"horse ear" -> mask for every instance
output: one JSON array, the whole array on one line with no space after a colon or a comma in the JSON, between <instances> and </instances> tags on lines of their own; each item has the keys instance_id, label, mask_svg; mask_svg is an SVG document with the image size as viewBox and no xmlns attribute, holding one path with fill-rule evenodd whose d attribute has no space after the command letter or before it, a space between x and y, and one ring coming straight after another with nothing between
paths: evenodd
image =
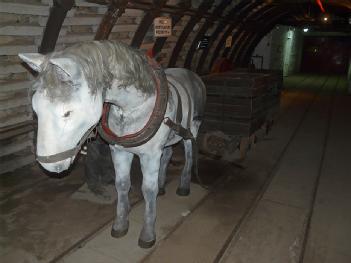
<instances>
[{"instance_id":1,"label":"horse ear","mask_svg":"<svg viewBox=\"0 0 351 263\"><path fill-rule=\"evenodd\" d=\"M37 53L19 53L18 56L35 71L40 72L43 70L42 66L45 60L45 55L44 55Z\"/></svg>"},{"instance_id":2,"label":"horse ear","mask_svg":"<svg viewBox=\"0 0 351 263\"><path fill-rule=\"evenodd\" d=\"M69 58L52 58L48 61L52 64L56 66L60 69L65 73L71 77L75 74L76 70L75 64L73 60Z\"/></svg>"}]
</instances>

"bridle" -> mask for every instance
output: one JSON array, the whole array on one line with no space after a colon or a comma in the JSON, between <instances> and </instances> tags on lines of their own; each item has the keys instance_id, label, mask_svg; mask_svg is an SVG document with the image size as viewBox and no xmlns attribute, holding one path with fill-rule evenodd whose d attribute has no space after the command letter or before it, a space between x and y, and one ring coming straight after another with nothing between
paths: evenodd
<instances>
[{"instance_id":1,"label":"bridle","mask_svg":"<svg viewBox=\"0 0 351 263\"><path fill-rule=\"evenodd\" d=\"M53 163L57 162L76 156L80 150L81 147L88 138L91 137L91 134L94 129L95 129L96 125L96 124L89 128L88 130L79 141L77 145L73 148L56 154L45 156L37 156L36 159L41 163Z\"/></svg>"}]
</instances>

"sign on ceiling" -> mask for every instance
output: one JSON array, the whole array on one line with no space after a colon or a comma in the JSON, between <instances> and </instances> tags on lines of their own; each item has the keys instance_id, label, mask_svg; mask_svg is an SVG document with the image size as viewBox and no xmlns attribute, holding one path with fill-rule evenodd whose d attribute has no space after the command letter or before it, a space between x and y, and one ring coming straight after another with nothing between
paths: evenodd
<instances>
[{"instance_id":1,"label":"sign on ceiling","mask_svg":"<svg viewBox=\"0 0 351 263\"><path fill-rule=\"evenodd\" d=\"M172 19L169 17L156 17L154 20L154 36L157 37L168 37L172 35Z\"/></svg>"},{"instance_id":2,"label":"sign on ceiling","mask_svg":"<svg viewBox=\"0 0 351 263\"><path fill-rule=\"evenodd\" d=\"M225 47L227 48L232 46L232 36L231 35L227 37L225 43Z\"/></svg>"},{"instance_id":3,"label":"sign on ceiling","mask_svg":"<svg viewBox=\"0 0 351 263\"><path fill-rule=\"evenodd\" d=\"M206 36L203 36L201 40L200 40L198 44L197 49L206 49L208 47L210 39L210 36L208 35L204 35Z\"/></svg>"}]
</instances>

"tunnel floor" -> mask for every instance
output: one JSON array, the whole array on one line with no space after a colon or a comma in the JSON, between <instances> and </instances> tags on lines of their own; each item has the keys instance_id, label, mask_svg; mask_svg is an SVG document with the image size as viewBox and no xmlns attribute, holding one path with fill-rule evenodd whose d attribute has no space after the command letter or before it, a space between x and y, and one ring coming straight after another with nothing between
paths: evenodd
<instances>
[{"instance_id":1,"label":"tunnel floor","mask_svg":"<svg viewBox=\"0 0 351 263\"><path fill-rule=\"evenodd\" d=\"M45 176L42 170L36 166L19 170L1 177L0 212L0 257L2 262L222 262L306 262L311 263L334 262L351 262L351 211L349 201L351 197L351 141L349 137L351 133L351 96L346 93L347 85L346 78L339 76L299 75L286 78L279 111L271 133L259 139L239 166L226 162L202 157L199 164L200 175L204 177L205 182L212 186L206 190L193 182L190 197L179 197L175 194L182 161L180 148L169 168L170 176L165 195L158 198L157 243L152 249L144 250L137 246L138 235L141 228L143 209L140 190L140 172L135 164L132 178L133 186L130 196L133 206L130 216L129 234L117 240L109 236L115 208L114 204L98 204L83 200L72 199L72 195L84 182L82 162L78 162L70 175L60 179Z\"/></svg>"}]
</instances>

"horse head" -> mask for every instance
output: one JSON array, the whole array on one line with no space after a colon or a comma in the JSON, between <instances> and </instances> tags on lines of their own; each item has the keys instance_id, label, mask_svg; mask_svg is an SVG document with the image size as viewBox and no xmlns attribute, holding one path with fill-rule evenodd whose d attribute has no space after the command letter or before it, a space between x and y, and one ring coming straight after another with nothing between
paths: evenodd
<instances>
[{"instance_id":1,"label":"horse head","mask_svg":"<svg viewBox=\"0 0 351 263\"><path fill-rule=\"evenodd\" d=\"M92 94L86 74L81 64L72 56L66 56L62 53L54 53L50 55L43 55L35 53L19 54L19 56L30 68L39 73L35 79L33 85L35 92L32 98L32 106L38 118L38 126L36 152L38 157L39 162L46 170L58 173L68 169L73 162L78 151L71 151L72 154L68 155L63 154L79 147L79 143L89 129L98 123L102 113L102 92L96 92Z\"/></svg>"}]
</instances>

